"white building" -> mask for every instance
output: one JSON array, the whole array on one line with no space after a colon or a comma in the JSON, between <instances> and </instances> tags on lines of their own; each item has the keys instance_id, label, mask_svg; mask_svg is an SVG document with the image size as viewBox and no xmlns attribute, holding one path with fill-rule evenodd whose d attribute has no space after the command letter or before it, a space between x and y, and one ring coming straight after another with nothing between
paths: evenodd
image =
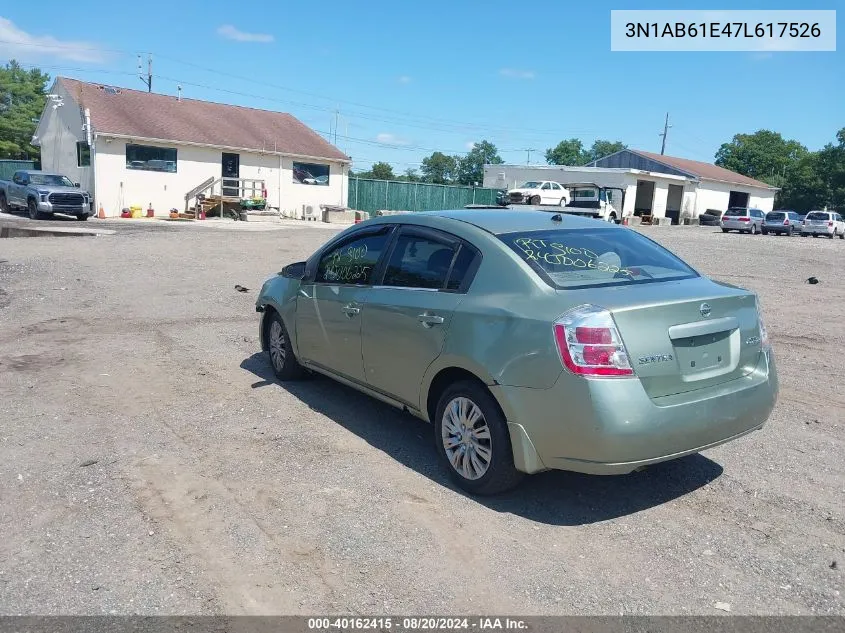
<instances>
[{"instance_id":1,"label":"white building","mask_svg":"<svg viewBox=\"0 0 845 633\"><path fill-rule=\"evenodd\" d=\"M565 184L590 182L607 187L620 187L625 192L623 215L651 215L655 217L697 217L708 209L725 210L731 207L747 206L761 209L765 212L772 210L777 189L767 184L711 164L636 150L626 149L593 162L589 166L577 167L550 165L484 165L484 187L507 189L529 180L550 180ZM614 205L621 203L614 199Z\"/></svg>"},{"instance_id":2,"label":"white building","mask_svg":"<svg viewBox=\"0 0 845 633\"><path fill-rule=\"evenodd\" d=\"M92 193L96 211L101 205L107 216L118 216L123 208L137 206L147 209L151 205L157 215L165 215L173 208L184 210L187 193L212 178L217 184L210 194L244 197L263 194L269 206L291 215L301 215L307 205L319 213L319 205L346 206L350 158L289 114L162 95L59 77L55 82L37 129L35 142L41 147L42 169L63 174ZM263 191L258 183L243 182L248 179L263 181Z\"/></svg>"}]
</instances>

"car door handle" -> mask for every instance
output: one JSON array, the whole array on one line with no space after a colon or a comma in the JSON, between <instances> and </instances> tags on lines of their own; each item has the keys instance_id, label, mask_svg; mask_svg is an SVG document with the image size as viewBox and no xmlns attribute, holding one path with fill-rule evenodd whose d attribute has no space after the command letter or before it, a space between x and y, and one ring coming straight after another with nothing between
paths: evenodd
<instances>
[{"instance_id":1,"label":"car door handle","mask_svg":"<svg viewBox=\"0 0 845 633\"><path fill-rule=\"evenodd\" d=\"M437 315L424 313L417 316L423 327L430 327L436 325L443 324L445 320L444 317Z\"/></svg>"},{"instance_id":2,"label":"car door handle","mask_svg":"<svg viewBox=\"0 0 845 633\"><path fill-rule=\"evenodd\" d=\"M360 308L352 305L347 305L342 308L343 312L350 318L360 313Z\"/></svg>"}]
</instances>

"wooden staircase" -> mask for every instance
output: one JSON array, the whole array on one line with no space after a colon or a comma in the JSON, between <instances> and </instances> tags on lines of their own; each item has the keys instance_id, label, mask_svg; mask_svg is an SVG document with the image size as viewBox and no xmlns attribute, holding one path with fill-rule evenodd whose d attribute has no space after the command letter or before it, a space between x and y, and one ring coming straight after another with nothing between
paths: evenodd
<instances>
[{"instance_id":1,"label":"wooden staircase","mask_svg":"<svg viewBox=\"0 0 845 633\"><path fill-rule=\"evenodd\" d=\"M209 178L185 194L185 210L178 216L188 218L196 218L201 210L206 215L221 217L225 214L238 219L241 208L241 200L266 196L265 181L258 179ZM234 189L238 195L230 195ZM193 199L194 205L190 206Z\"/></svg>"}]
</instances>

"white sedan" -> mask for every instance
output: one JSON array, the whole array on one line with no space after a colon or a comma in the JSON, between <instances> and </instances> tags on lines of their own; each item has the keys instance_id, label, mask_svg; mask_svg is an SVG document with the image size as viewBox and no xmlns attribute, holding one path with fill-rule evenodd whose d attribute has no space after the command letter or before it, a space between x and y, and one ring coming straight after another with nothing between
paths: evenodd
<instances>
[{"instance_id":1,"label":"white sedan","mask_svg":"<svg viewBox=\"0 0 845 633\"><path fill-rule=\"evenodd\" d=\"M512 204L551 205L555 205L564 206L568 203L569 197L567 190L557 182L551 181L527 181L519 187L508 190L508 202Z\"/></svg>"}]
</instances>

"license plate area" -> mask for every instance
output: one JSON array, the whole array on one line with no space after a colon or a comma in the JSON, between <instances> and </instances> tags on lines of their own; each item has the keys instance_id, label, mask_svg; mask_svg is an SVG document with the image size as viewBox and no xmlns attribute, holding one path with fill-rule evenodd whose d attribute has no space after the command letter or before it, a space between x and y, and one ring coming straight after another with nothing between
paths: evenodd
<instances>
[{"instance_id":1,"label":"license plate area","mask_svg":"<svg viewBox=\"0 0 845 633\"><path fill-rule=\"evenodd\" d=\"M734 333L727 331L674 339L673 343L680 372L685 379L699 379L732 370L736 364L733 352L732 338L734 338Z\"/></svg>"}]
</instances>

